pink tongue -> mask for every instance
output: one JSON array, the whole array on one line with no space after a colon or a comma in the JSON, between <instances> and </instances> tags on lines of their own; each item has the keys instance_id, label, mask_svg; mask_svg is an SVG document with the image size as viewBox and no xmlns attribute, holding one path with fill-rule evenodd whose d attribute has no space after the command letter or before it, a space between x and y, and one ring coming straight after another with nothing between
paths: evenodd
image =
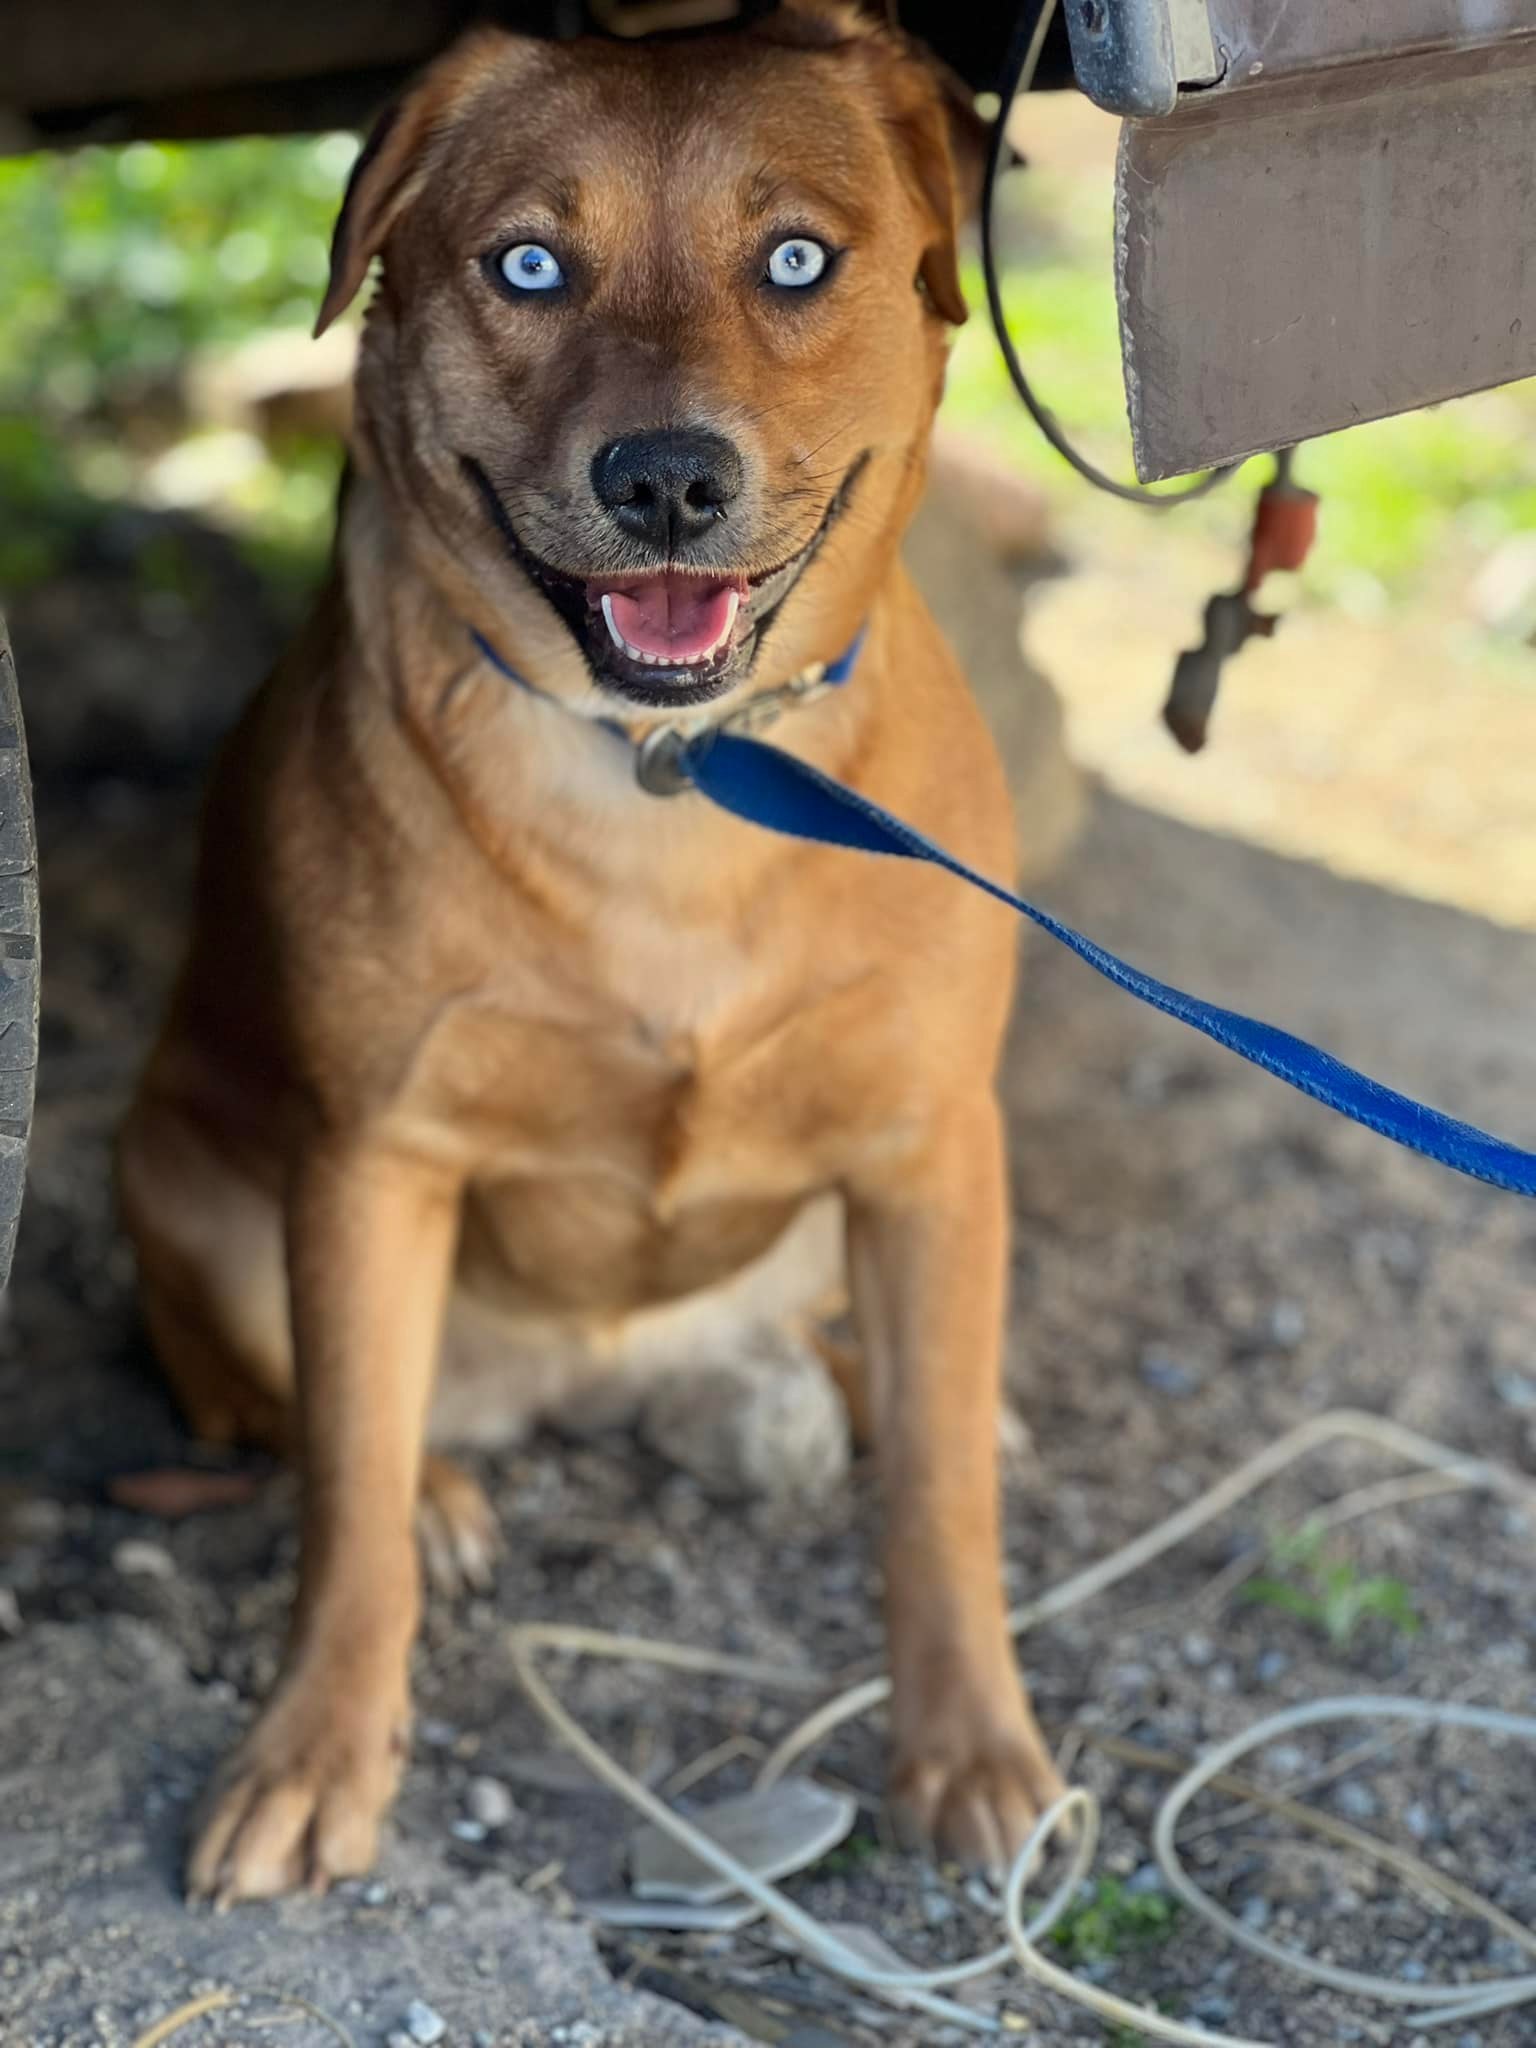
<instances>
[{"instance_id":1,"label":"pink tongue","mask_svg":"<svg viewBox=\"0 0 1536 2048\"><path fill-rule=\"evenodd\" d=\"M624 589L607 591L613 623L626 642L644 653L664 656L671 661L684 664L708 654L722 638L731 619L734 584L711 584L687 578L659 577Z\"/></svg>"}]
</instances>

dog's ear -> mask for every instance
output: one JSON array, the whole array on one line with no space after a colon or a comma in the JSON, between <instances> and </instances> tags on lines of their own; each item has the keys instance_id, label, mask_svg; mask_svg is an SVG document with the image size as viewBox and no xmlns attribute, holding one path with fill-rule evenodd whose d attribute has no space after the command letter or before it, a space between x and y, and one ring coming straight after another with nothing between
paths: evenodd
<instances>
[{"instance_id":1,"label":"dog's ear","mask_svg":"<svg viewBox=\"0 0 1536 2048\"><path fill-rule=\"evenodd\" d=\"M962 220L975 210L985 161L985 134L960 83L941 75L937 66L904 39L896 61L886 63L886 119L896 138L900 165L927 225L929 236L917 272L926 296L943 319L957 325L968 317L959 277L959 242Z\"/></svg>"},{"instance_id":2,"label":"dog's ear","mask_svg":"<svg viewBox=\"0 0 1536 2048\"><path fill-rule=\"evenodd\" d=\"M425 176L428 146L475 83L513 39L483 28L461 38L384 109L354 165L333 234L328 285L313 331L318 338L351 303L392 227L409 206Z\"/></svg>"},{"instance_id":3,"label":"dog's ear","mask_svg":"<svg viewBox=\"0 0 1536 2048\"><path fill-rule=\"evenodd\" d=\"M991 125L978 112L975 97L959 74L931 59L942 94L951 155L955 176L961 223L973 222L979 213L992 137ZM1006 168L1009 158L1006 154L1003 161Z\"/></svg>"}]
</instances>

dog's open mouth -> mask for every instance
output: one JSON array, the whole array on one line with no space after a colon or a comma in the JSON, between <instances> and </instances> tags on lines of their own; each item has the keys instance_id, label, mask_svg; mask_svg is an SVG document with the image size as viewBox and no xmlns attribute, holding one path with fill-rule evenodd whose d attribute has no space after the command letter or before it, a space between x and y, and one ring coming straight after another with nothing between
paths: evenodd
<instances>
[{"instance_id":1,"label":"dog's open mouth","mask_svg":"<svg viewBox=\"0 0 1536 2048\"><path fill-rule=\"evenodd\" d=\"M751 582L745 576L719 580L677 571L666 572L607 585L589 580L586 592L588 608L600 615L615 654L630 666L701 678L729 663L744 602L751 602Z\"/></svg>"},{"instance_id":2,"label":"dog's open mouth","mask_svg":"<svg viewBox=\"0 0 1536 2048\"><path fill-rule=\"evenodd\" d=\"M706 703L728 692L750 673L764 634L846 504L865 459L861 456L848 470L809 541L790 558L759 574L675 568L586 576L560 571L524 545L490 476L473 457L464 456L461 463L510 552L571 630L599 686L647 708L684 708Z\"/></svg>"}]
</instances>

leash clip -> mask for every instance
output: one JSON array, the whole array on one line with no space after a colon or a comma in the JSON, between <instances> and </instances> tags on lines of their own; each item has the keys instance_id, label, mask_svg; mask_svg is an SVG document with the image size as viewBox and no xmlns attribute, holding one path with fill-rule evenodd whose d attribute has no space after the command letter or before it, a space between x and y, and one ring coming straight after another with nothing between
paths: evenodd
<instances>
[{"instance_id":1,"label":"leash clip","mask_svg":"<svg viewBox=\"0 0 1536 2048\"><path fill-rule=\"evenodd\" d=\"M686 755L690 743L686 735L676 727L662 726L646 734L635 749L635 774L638 785L651 796L674 797L692 787L692 778L686 767Z\"/></svg>"},{"instance_id":2,"label":"leash clip","mask_svg":"<svg viewBox=\"0 0 1536 2048\"><path fill-rule=\"evenodd\" d=\"M767 730L790 710L814 702L831 691L835 684L828 679L825 664L816 664L789 682L751 698L722 722L721 731L750 736Z\"/></svg>"}]
</instances>

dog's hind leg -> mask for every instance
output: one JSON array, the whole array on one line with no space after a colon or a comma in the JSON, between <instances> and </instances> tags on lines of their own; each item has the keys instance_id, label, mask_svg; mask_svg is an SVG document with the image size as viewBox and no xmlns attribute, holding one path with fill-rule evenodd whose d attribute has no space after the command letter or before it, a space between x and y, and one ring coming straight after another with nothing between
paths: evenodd
<instances>
[{"instance_id":1,"label":"dog's hind leg","mask_svg":"<svg viewBox=\"0 0 1536 2048\"><path fill-rule=\"evenodd\" d=\"M259 1446L286 1458L297 1455L294 1373L282 1216L276 1197L233 1168L187 1112L161 1100L149 1097L138 1104L124 1131L119 1157L119 1198L138 1252L141 1308L157 1357L194 1435L208 1442ZM496 1518L479 1483L448 1459L431 1453L422 1462L416 1524L429 1582L439 1596L488 1588L498 1545Z\"/></svg>"},{"instance_id":2,"label":"dog's hind leg","mask_svg":"<svg viewBox=\"0 0 1536 2048\"><path fill-rule=\"evenodd\" d=\"M285 1455L292 1449L294 1389L281 1214L276 1199L232 1167L190 1115L164 1101L145 1096L136 1106L123 1131L117 1160L121 1211L138 1254L140 1304L158 1359L193 1432L207 1442L256 1444Z\"/></svg>"}]
</instances>

